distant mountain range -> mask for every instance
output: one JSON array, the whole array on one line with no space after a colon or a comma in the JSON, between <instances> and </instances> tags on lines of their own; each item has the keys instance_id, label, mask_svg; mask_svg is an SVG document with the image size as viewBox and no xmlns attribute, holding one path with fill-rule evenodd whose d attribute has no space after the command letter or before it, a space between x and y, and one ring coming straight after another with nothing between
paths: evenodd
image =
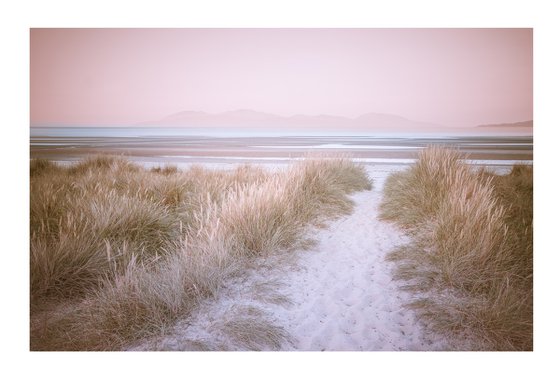
<instances>
[{"instance_id":1,"label":"distant mountain range","mask_svg":"<svg viewBox=\"0 0 560 379\"><path fill-rule=\"evenodd\" d=\"M491 124L487 124L477 126L487 128L491 127L496 128L521 128L519 127L532 128L533 126L533 120L527 120L529 121L525 121L513 123Z\"/></svg>"},{"instance_id":2,"label":"distant mountain range","mask_svg":"<svg viewBox=\"0 0 560 379\"><path fill-rule=\"evenodd\" d=\"M389 114L368 113L355 118L327 115L296 115L287 117L249 110L235 110L216 114L212 114L204 112L186 111L170 115L159 120L139 123L138 126L192 127L237 127L292 128L296 129L307 128L337 129L341 128L361 130L365 129L410 130L438 130L445 127L441 125L410 120L403 117Z\"/></svg>"},{"instance_id":3,"label":"distant mountain range","mask_svg":"<svg viewBox=\"0 0 560 379\"><path fill-rule=\"evenodd\" d=\"M396 115L376 113L368 113L355 118L327 115L296 115L287 117L245 109L214 114L195 111L184 111L167 116L159 120L143 122L135 126L191 127L236 128L275 128L299 130L338 130L343 129L347 131L400 131L404 132L413 131L432 132L459 131L459 128L451 128L438 124L415 121ZM479 125L487 130L503 130L507 127L515 127L518 131L523 127L530 131L532 127L532 120L517 123L505 124ZM460 128L464 130L471 130L474 128Z\"/></svg>"}]
</instances>

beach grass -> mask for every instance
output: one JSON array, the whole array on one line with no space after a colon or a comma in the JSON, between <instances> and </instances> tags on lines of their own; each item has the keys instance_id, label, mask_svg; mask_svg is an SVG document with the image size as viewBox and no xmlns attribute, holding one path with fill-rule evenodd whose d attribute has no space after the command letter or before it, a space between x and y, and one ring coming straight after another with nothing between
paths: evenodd
<instances>
[{"instance_id":1,"label":"beach grass","mask_svg":"<svg viewBox=\"0 0 560 379\"><path fill-rule=\"evenodd\" d=\"M371 185L364 168L343 157L308 158L283 170L271 172L255 166L243 165L231 170L211 170L195 165L183 172L173 165L146 169L121 157L95 156L68 166L62 166L46 160L32 160L30 166L30 350L119 350L136 340L162 332L179 318L188 316L201 300L216 295L227 279L242 272L254 258L277 254L288 254L305 245L307 228L351 211L352 203L347 195L354 191L369 189ZM262 324L259 330L273 346L279 347L285 335L280 330L268 333ZM228 321L234 330L246 320L232 320ZM246 335L248 349L256 346Z\"/></svg>"},{"instance_id":2,"label":"beach grass","mask_svg":"<svg viewBox=\"0 0 560 379\"><path fill-rule=\"evenodd\" d=\"M396 262L395 276L406 283L404 287L422 296L410 304L434 331L457 338L466 338L471 341L471 348L485 350L533 350L533 321L532 166L515 165L508 175L496 175L484 170L475 171L462 161L463 156L456 150L430 146L419 153L418 161L407 170L394 174L385 182L383 203L380 207L380 218L395 222L411 235L411 243L401 247L389 254L388 259Z\"/></svg>"}]
</instances>

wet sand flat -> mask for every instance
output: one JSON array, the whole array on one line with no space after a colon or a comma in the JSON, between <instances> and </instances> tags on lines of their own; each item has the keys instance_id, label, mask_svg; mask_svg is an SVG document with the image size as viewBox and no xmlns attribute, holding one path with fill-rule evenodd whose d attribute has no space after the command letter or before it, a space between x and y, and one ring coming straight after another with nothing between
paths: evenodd
<instances>
[{"instance_id":1,"label":"wet sand flat","mask_svg":"<svg viewBox=\"0 0 560 379\"><path fill-rule=\"evenodd\" d=\"M159 162L228 161L250 160L256 158L283 161L302 157L309 154L343 154L366 161L370 159L413 159L422 148L432 145L439 145L456 148L474 160L533 161L533 140L532 136L520 137L474 137L470 136L452 137L414 137L329 136L257 137L235 136L223 137L201 136L133 136L129 137L85 136L52 136L32 135L30 152L31 158L43 158L62 161L71 161L81 159L89 155L102 154L125 155L134 160Z\"/></svg>"}]
</instances>

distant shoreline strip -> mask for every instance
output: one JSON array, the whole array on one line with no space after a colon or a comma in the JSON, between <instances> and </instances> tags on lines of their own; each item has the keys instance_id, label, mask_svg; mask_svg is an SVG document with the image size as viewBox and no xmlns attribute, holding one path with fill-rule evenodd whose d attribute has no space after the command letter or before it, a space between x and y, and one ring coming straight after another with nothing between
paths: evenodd
<instances>
[{"instance_id":1,"label":"distant shoreline strip","mask_svg":"<svg viewBox=\"0 0 560 379\"><path fill-rule=\"evenodd\" d=\"M218 162L229 161L251 161L257 163L260 161L265 162L276 162L280 161L285 162L304 160L306 157L252 157L230 156L219 157L211 156L198 156L176 155L171 156L165 155L160 158L172 158L187 159L195 161L214 161ZM508 166L519 163L526 164L532 164L534 160L498 160L468 159L463 159L462 161L471 165L485 165ZM391 164L414 164L418 159L394 158L350 158L353 162L366 163Z\"/></svg>"}]
</instances>

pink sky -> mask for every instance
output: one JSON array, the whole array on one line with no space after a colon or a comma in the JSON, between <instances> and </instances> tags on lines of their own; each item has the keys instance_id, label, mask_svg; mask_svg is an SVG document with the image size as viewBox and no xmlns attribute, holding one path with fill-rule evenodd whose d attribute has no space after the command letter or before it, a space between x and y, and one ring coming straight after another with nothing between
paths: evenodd
<instances>
[{"instance_id":1,"label":"pink sky","mask_svg":"<svg viewBox=\"0 0 560 379\"><path fill-rule=\"evenodd\" d=\"M173 113L188 110L216 113L238 109L249 109L286 116L297 114L326 114L353 117L370 112L395 114L415 120L458 126L522 121L533 119L533 37L531 29L30 29L31 124L122 125L162 118Z\"/></svg>"}]
</instances>

